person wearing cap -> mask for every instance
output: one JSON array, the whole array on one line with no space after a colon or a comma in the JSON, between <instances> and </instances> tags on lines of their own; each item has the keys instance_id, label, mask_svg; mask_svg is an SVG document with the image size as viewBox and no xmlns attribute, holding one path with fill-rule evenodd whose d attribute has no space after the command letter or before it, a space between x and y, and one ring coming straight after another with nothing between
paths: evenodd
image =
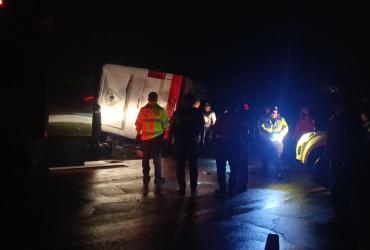
<instances>
[{"instance_id":1,"label":"person wearing cap","mask_svg":"<svg viewBox=\"0 0 370 250\"><path fill-rule=\"evenodd\" d=\"M304 133L312 132L315 131L315 122L313 118L311 117L309 109L310 108L304 107L300 110L299 117L296 123L294 136L297 142L299 140Z\"/></svg>"},{"instance_id":2,"label":"person wearing cap","mask_svg":"<svg viewBox=\"0 0 370 250\"><path fill-rule=\"evenodd\" d=\"M164 108L157 104L158 95L155 91L148 94L148 102L145 106L140 109L135 125L136 125L137 134L136 139L141 141L142 145L143 153L144 153L142 162L143 174L143 180L144 184L148 184L150 181L149 170L150 172L149 160L152 159L155 167L155 177L154 184L164 184L164 179L161 174L161 150L163 139L164 131L168 128L169 124L168 117L166 112Z\"/></svg>"},{"instance_id":3,"label":"person wearing cap","mask_svg":"<svg viewBox=\"0 0 370 250\"><path fill-rule=\"evenodd\" d=\"M268 175L272 175L276 174L279 179L281 178L280 167L281 169L281 156L283 152L284 145L283 140L285 136L288 132L288 125L286 121L278 112L278 108L275 106L271 108L271 113L269 117L259 124L259 128L261 136L264 141L264 161L267 166Z\"/></svg>"},{"instance_id":4,"label":"person wearing cap","mask_svg":"<svg viewBox=\"0 0 370 250\"><path fill-rule=\"evenodd\" d=\"M203 149L206 154L208 150L209 152L209 143L210 139L212 136L212 127L215 125L216 121L216 115L214 111L213 113L211 106L209 102L208 102L206 103L205 103L203 116L204 118L204 125L202 141Z\"/></svg>"}]
</instances>

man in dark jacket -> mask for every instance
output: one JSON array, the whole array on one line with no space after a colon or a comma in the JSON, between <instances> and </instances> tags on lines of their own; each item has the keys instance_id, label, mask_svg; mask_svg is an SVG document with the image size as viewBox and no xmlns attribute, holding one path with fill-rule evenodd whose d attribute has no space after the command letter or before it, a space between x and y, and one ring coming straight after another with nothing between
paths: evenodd
<instances>
[{"instance_id":1,"label":"man in dark jacket","mask_svg":"<svg viewBox=\"0 0 370 250\"><path fill-rule=\"evenodd\" d=\"M216 159L219 188L214 191L217 194L223 195L227 193L230 197L238 193L246 190L247 183L241 183L248 180L248 166L243 158L246 157L248 136L249 133L248 122L241 109L241 105L237 101L233 101L230 110L220 118L215 127L215 132L217 143L217 153ZM230 168L230 176L228 186L226 184L226 178L225 174L226 170L226 161L228 161Z\"/></svg>"},{"instance_id":2,"label":"man in dark jacket","mask_svg":"<svg viewBox=\"0 0 370 250\"><path fill-rule=\"evenodd\" d=\"M356 175L356 161L357 161L365 138L365 134L360 121L358 112L353 107L351 97L348 93L338 92L337 103L334 115L330 122L327 132L326 155L330 161L330 165L329 184L332 195L332 201L336 216L334 221L342 226L351 220L351 210L352 190L357 178Z\"/></svg>"},{"instance_id":3,"label":"man in dark jacket","mask_svg":"<svg viewBox=\"0 0 370 250\"><path fill-rule=\"evenodd\" d=\"M174 147L177 166L177 171L176 173L179 187L178 192L179 195L185 195L186 186L185 177L185 167L187 158L189 162L189 167L191 190L191 196L197 196L197 180L198 176L197 159L197 151L199 140L204 124L203 114L199 112L192 106L194 102L195 98L192 94L187 94L184 99L184 106L175 112L171 120L170 132L174 140Z\"/></svg>"}]
</instances>

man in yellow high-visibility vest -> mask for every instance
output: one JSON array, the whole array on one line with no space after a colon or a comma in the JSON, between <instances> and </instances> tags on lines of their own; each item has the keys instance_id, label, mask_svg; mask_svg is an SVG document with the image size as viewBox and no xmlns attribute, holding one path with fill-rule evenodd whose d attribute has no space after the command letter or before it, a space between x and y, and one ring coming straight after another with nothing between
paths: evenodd
<instances>
[{"instance_id":1,"label":"man in yellow high-visibility vest","mask_svg":"<svg viewBox=\"0 0 370 250\"><path fill-rule=\"evenodd\" d=\"M264 160L267 165L268 170L270 175L273 174L277 174L277 178L281 178L281 154L282 156L284 146L283 141L284 138L288 132L288 125L286 121L278 112L278 107L274 106L271 111L271 115L267 117L259 123L259 129L261 137L264 141L264 145L265 149L263 154Z\"/></svg>"},{"instance_id":2,"label":"man in yellow high-visibility vest","mask_svg":"<svg viewBox=\"0 0 370 250\"><path fill-rule=\"evenodd\" d=\"M158 95L155 91L148 94L148 102L145 106L141 108L136 121L137 139L140 139L142 143L142 147L144 155L142 160L143 176L143 180L144 184L148 184L150 181L149 171L150 169L149 164L149 160L152 159L155 167L155 177L154 184L164 184L164 179L161 174L161 150L163 139L164 131L168 128L169 124L168 117L166 112L164 108L157 103Z\"/></svg>"}]
</instances>

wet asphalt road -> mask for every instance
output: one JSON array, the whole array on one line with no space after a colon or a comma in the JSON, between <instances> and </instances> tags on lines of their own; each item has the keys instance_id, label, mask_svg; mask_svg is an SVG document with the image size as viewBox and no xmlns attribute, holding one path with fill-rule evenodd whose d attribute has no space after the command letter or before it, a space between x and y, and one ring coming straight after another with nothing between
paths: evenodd
<instances>
[{"instance_id":1,"label":"wet asphalt road","mask_svg":"<svg viewBox=\"0 0 370 250\"><path fill-rule=\"evenodd\" d=\"M143 187L140 160L123 161L124 166L111 168L58 171L51 171L47 173L19 174L9 177L5 182L5 212L2 213L5 229L3 245L6 249L228 249L264 249L268 233L279 234L280 249L333 249L331 235L326 226L326 221L334 215L329 201L331 195L324 189L311 182L308 174L297 167L289 170L284 181L274 181L261 178L255 173L257 168L252 166L248 191L232 198L224 199L214 196L213 192L216 187L216 176L215 161L202 159L199 164L199 198L190 199L188 192L185 198L176 196L176 184L174 164L171 159L163 159L163 171L167 182L160 188L156 188L152 182L147 189Z\"/></svg>"}]
</instances>

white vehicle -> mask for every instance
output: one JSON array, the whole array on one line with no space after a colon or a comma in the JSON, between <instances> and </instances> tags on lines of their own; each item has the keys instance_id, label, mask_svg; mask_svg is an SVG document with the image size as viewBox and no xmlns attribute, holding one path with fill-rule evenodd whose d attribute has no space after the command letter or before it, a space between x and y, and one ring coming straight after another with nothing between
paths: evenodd
<instances>
[{"instance_id":1,"label":"white vehicle","mask_svg":"<svg viewBox=\"0 0 370 250\"><path fill-rule=\"evenodd\" d=\"M43 138L32 139L13 145L14 151L22 151L30 166L39 167L83 165L86 160L87 151L92 149L89 145L92 131L94 94L95 90L92 86L75 84L71 85L53 86L48 93L47 115L46 120L47 122ZM180 75L132 67L107 64L102 69L100 87L98 91L99 95L97 100L101 108L102 131L107 133L134 139L136 135L135 124L136 118L140 108L146 104L148 95L152 91L158 92L158 103L166 109L168 116L171 117L183 95L189 92L196 92L193 87L200 87L194 85L190 79Z\"/></svg>"},{"instance_id":2,"label":"white vehicle","mask_svg":"<svg viewBox=\"0 0 370 250\"><path fill-rule=\"evenodd\" d=\"M140 68L108 64L103 66L102 71L98 101L101 108L102 131L126 137L132 139L136 137L135 122L140 108L146 105L148 94L153 91L158 92L158 104L165 108L170 118L177 107L180 98L183 94L191 91L193 84L191 80L183 76L170 73L161 72Z\"/></svg>"}]
</instances>

